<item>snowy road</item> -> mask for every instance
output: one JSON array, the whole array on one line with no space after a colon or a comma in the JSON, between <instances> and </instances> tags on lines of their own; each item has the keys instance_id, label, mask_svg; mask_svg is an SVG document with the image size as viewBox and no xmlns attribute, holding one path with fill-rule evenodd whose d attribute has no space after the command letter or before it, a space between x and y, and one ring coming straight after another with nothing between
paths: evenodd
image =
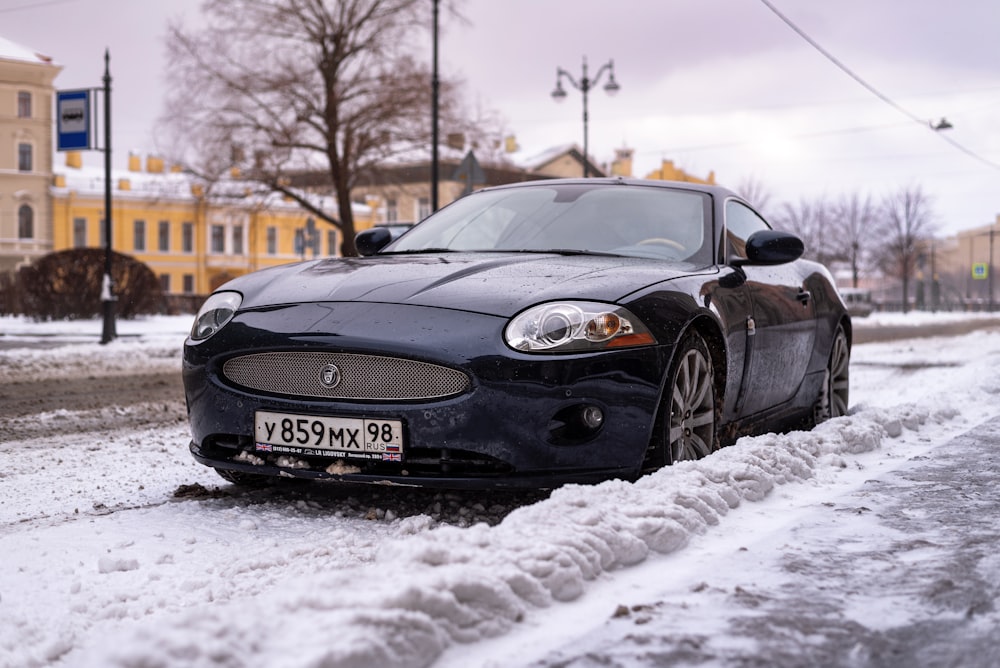
<instances>
[{"instance_id":1,"label":"snowy road","mask_svg":"<svg viewBox=\"0 0 1000 668\"><path fill-rule=\"evenodd\" d=\"M1000 665L1000 561L1000 495L1000 420L994 419L976 430L905 461L847 493L813 498L806 507L794 502L805 515L788 514L788 509L754 522L752 531L727 525L726 535L706 536L675 557L641 568L614 585L617 612L599 623L584 619L571 639L529 661L487 659L470 665L513 665L579 668L594 666L694 666L699 665L793 667L808 666L899 667L928 666L994 667ZM466 654L452 664L458 667L470 658ZM769 503L750 512L764 513ZM760 533L763 524L771 525L771 530Z\"/></svg>"},{"instance_id":2,"label":"snowy road","mask_svg":"<svg viewBox=\"0 0 1000 668\"><path fill-rule=\"evenodd\" d=\"M0 577L0 666L474 666L831 665L855 666L998 665L1000 571L997 479L1000 475L1000 333L991 330L955 337L858 345L852 367L852 413L810 432L745 439L705 460L665 469L634 484L614 482L530 497L291 484L249 492L238 491L189 459L182 399L0 418L0 551L6 562ZM0 381L57 374L100 375L179 366L179 328L104 347L85 343L42 350L0 350Z\"/></svg>"}]
</instances>

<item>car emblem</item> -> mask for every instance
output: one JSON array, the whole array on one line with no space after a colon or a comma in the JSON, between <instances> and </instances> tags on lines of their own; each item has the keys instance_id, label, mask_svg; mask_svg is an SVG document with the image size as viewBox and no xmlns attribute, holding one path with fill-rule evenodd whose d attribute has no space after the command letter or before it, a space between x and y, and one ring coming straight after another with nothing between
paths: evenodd
<instances>
[{"instance_id":1,"label":"car emblem","mask_svg":"<svg viewBox=\"0 0 1000 668\"><path fill-rule=\"evenodd\" d=\"M342 374L339 368L333 364L326 364L320 371L320 383L325 387L331 389L336 387L342 381Z\"/></svg>"}]
</instances>

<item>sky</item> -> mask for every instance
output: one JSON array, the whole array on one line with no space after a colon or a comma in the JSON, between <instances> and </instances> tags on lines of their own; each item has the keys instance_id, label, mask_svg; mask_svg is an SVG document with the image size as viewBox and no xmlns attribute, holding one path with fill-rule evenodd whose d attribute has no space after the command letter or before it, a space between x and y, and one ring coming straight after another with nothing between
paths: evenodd
<instances>
[{"instance_id":1,"label":"sky","mask_svg":"<svg viewBox=\"0 0 1000 668\"><path fill-rule=\"evenodd\" d=\"M718 182L738 190L755 181L768 194L771 213L783 204L860 194L876 198L917 186L931 197L940 234L991 224L1000 212L1000 43L993 34L1000 23L1000 4L978 0L841 0L767 0L828 55L824 54L784 22L763 0L625 0L612 4L598 0L467 0L459 5L464 21L443 12L439 59L442 75L463 79L470 108L486 110L502 119L504 132L515 135L521 150L511 157L522 160L558 144L583 143L582 95L564 82L568 97L558 104L550 96L560 67L580 79L585 58L591 75L612 59L620 91L612 98L602 89L606 76L589 92L589 148L597 162L609 162L620 147L635 150L634 175L643 176L666 160L698 177L713 171ZM158 152L157 120L162 112L165 28L169 19L182 15L187 25L197 25L199 1L139 2L132 0L0 0L0 35L52 57L65 68L55 83L61 89L102 85L104 48L112 55L116 164L123 164L128 151ZM939 133L930 127L945 117L954 128Z\"/></svg>"}]
</instances>

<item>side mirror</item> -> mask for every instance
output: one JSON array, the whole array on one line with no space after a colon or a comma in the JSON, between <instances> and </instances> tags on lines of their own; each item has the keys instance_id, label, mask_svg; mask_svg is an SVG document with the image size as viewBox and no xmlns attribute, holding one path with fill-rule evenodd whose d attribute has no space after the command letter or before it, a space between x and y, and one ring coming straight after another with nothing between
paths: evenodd
<instances>
[{"instance_id":1,"label":"side mirror","mask_svg":"<svg viewBox=\"0 0 1000 668\"><path fill-rule=\"evenodd\" d=\"M800 238L790 233L773 230L761 230L750 235L746 243L746 252L747 258L738 264L763 265L773 265L791 262L801 257L804 251L804 244Z\"/></svg>"},{"instance_id":2,"label":"side mirror","mask_svg":"<svg viewBox=\"0 0 1000 668\"><path fill-rule=\"evenodd\" d=\"M357 234L355 238L355 245L359 254L367 257L377 253L392 241L392 233L387 229L383 227L375 227L364 231Z\"/></svg>"}]
</instances>

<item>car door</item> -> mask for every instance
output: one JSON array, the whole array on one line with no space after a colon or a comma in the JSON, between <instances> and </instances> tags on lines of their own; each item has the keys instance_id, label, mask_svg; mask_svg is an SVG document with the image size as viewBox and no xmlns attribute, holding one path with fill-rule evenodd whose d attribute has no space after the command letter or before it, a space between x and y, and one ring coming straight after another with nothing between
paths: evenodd
<instances>
[{"instance_id":1,"label":"car door","mask_svg":"<svg viewBox=\"0 0 1000 668\"><path fill-rule=\"evenodd\" d=\"M804 378L815 341L816 329L814 301L806 286L795 262L781 265L742 265L750 297L752 344L748 346L750 356L744 391L738 401L737 410L746 416L778 406L794 398ZM745 242L753 232L771 228L754 210L738 200L729 200L725 205L727 245L730 262L734 259L746 259Z\"/></svg>"}]
</instances>

